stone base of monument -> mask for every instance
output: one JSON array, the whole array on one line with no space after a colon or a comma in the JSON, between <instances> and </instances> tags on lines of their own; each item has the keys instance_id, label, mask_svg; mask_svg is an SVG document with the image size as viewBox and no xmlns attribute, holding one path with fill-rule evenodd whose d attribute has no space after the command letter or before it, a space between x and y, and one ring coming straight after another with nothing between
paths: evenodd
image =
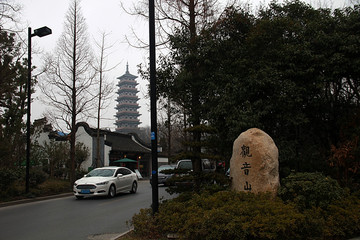
<instances>
[{"instance_id":1,"label":"stone base of monument","mask_svg":"<svg viewBox=\"0 0 360 240\"><path fill-rule=\"evenodd\" d=\"M278 149L271 137L262 130L256 128L252 128L240 134L238 138L234 141L232 157L230 161L230 176L232 179L232 186L233 190L255 193L266 192L270 192L275 195L280 185L279 180L279 172Z\"/></svg>"}]
</instances>

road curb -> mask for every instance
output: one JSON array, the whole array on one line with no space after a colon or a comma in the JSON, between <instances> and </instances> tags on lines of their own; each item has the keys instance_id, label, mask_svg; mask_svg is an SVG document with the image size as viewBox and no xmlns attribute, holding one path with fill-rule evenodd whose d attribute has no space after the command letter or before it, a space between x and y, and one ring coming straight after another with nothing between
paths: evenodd
<instances>
[{"instance_id":1,"label":"road curb","mask_svg":"<svg viewBox=\"0 0 360 240\"><path fill-rule=\"evenodd\" d=\"M131 232L132 230L133 232L133 228L131 228L131 229L123 233L122 233L115 237L108 240L116 240L121 237Z\"/></svg>"},{"instance_id":2,"label":"road curb","mask_svg":"<svg viewBox=\"0 0 360 240\"><path fill-rule=\"evenodd\" d=\"M0 208L10 206L17 205L21 204L34 202L46 200L60 198L70 196L71 196L74 194L71 192L67 193L65 193L54 195L47 196L41 197L28 198L14 201L4 202L0 203Z\"/></svg>"}]
</instances>

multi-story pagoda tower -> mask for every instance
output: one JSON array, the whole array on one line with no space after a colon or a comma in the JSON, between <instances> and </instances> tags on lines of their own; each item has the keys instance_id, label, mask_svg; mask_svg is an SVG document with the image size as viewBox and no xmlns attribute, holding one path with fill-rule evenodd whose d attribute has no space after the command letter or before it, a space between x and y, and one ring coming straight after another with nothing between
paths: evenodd
<instances>
[{"instance_id":1,"label":"multi-story pagoda tower","mask_svg":"<svg viewBox=\"0 0 360 240\"><path fill-rule=\"evenodd\" d=\"M139 107L138 102L139 98L137 96L138 91L136 87L138 83L134 80L138 77L129 73L128 65L127 63L126 69L126 73L118 78L120 82L117 84L118 88L117 94L118 92L116 111L117 109L116 118L116 132L125 133L136 132L139 128L140 123L139 118L140 115L138 111Z\"/></svg>"}]
</instances>

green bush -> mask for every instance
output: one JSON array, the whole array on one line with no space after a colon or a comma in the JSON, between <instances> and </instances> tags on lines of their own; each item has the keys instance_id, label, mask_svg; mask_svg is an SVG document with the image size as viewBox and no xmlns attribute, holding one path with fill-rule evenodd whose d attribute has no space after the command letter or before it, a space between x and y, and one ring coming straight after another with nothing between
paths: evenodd
<instances>
[{"instance_id":1,"label":"green bush","mask_svg":"<svg viewBox=\"0 0 360 240\"><path fill-rule=\"evenodd\" d=\"M174 173L174 176L168 180L169 187L165 190L171 194L175 193L196 192L204 191L213 193L221 191L227 190L231 182L229 178L223 174L215 172L207 173L201 172L203 173L186 172L189 170L179 169L174 170L169 170L168 173Z\"/></svg>"},{"instance_id":2,"label":"green bush","mask_svg":"<svg viewBox=\"0 0 360 240\"><path fill-rule=\"evenodd\" d=\"M57 168L59 169L55 169L54 172L54 177L60 179L64 179L66 178L66 174L68 171L68 169L64 168Z\"/></svg>"},{"instance_id":3,"label":"green bush","mask_svg":"<svg viewBox=\"0 0 360 240\"><path fill-rule=\"evenodd\" d=\"M153 216L151 209L143 209L133 217L132 222L135 234L145 239L166 239L166 235L170 233L177 234L180 239L193 240L201 239L210 240L234 239L243 240L272 240L292 239L310 240L347 239L360 235L360 199L354 196L348 196L333 202L325 208L314 207L301 211L293 202L285 203L279 198L275 198L267 194L238 193L229 191L223 191L212 194L205 192L198 194L183 193L177 198L163 202L159 208L159 212Z\"/></svg>"},{"instance_id":4,"label":"green bush","mask_svg":"<svg viewBox=\"0 0 360 240\"><path fill-rule=\"evenodd\" d=\"M134 233L138 236L143 236L147 238L148 239L159 239L160 237L159 223L155 221L159 218L153 217L151 209L140 209L139 213L134 215L131 222L132 225L137 226L134 230Z\"/></svg>"},{"instance_id":5,"label":"green bush","mask_svg":"<svg viewBox=\"0 0 360 240\"><path fill-rule=\"evenodd\" d=\"M67 192L70 192L71 190L69 186L69 182L65 180L53 179L47 179L46 181L40 184L35 188L31 189L32 194L35 196L41 196L54 195Z\"/></svg>"},{"instance_id":6,"label":"green bush","mask_svg":"<svg viewBox=\"0 0 360 240\"><path fill-rule=\"evenodd\" d=\"M18 185L19 185L19 181L23 175L24 175L22 170L18 168L11 169L7 168L3 168L1 169L0 170L0 197L1 201L6 201L9 197L10 196L17 196L22 194L22 193Z\"/></svg>"},{"instance_id":7,"label":"green bush","mask_svg":"<svg viewBox=\"0 0 360 240\"><path fill-rule=\"evenodd\" d=\"M286 205L278 198L273 199L270 195L261 194L257 195L242 193L238 193L227 191L222 191L212 195L204 193L200 195L194 194L190 200L179 200L180 198L163 203L159 208L159 212L150 222L155 223L159 222L158 226L148 230L149 214L145 220L139 221L140 215L135 215L132 222L137 233L145 233L140 235L144 237L150 232L160 236L165 236L169 233L174 233L179 234L180 239L209 239L207 240L229 239L303 239L300 233L304 231L305 221L305 217L291 204ZM143 210L140 214L144 214Z\"/></svg>"},{"instance_id":8,"label":"green bush","mask_svg":"<svg viewBox=\"0 0 360 240\"><path fill-rule=\"evenodd\" d=\"M349 196L347 197L335 202L334 204L329 205L327 213L325 212L326 223L324 227L324 239L347 239L360 236L360 199L354 196Z\"/></svg>"},{"instance_id":9,"label":"green bush","mask_svg":"<svg viewBox=\"0 0 360 240\"><path fill-rule=\"evenodd\" d=\"M39 189L43 190L44 193L53 194L65 192L68 192L69 190L69 181L63 180L52 179L48 179L48 180L39 185L38 186Z\"/></svg>"},{"instance_id":10,"label":"green bush","mask_svg":"<svg viewBox=\"0 0 360 240\"><path fill-rule=\"evenodd\" d=\"M336 180L325 176L321 173L296 173L290 175L282 180L280 189L279 190L279 195L284 202L293 202L302 210L309 209L313 207L318 207L325 208L334 201L338 200L347 195L346 191L343 190L339 185Z\"/></svg>"},{"instance_id":11,"label":"green bush","mask_svg":"<svg viewBox=\"0 0 360 240\"><path fill-rule=\"evenodd\" d=\"M13 185L13 183L14 183L21 178L21 170L16 168L12 169L6 168L1 168L0 171L0 188L1 192L3 192L5 191Z\"/></svg>"},{"instance_id":12,"label":"green bush","mask_svg":"<svg viewBox=\"0 0 360 240\"><path fill-rule=\"evenodd\" d=\"M29 178L30 185L31 187L35 187L42 183L44 183L48 177L48 175L43 171L41 167L34 167L30 169L30 173Z\"/></svg>"}]
</instances>

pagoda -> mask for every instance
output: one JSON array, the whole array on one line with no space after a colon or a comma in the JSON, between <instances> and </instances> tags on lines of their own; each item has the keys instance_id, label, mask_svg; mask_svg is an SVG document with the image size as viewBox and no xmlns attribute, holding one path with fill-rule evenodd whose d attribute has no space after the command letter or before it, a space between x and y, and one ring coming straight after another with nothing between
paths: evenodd
<instances>
[{"instance_id":1,"label":"pagoda","mask_svg":"<svg viewBox=\"0 0 360 240\"><path fill-rule=\"evenodd\" d=\"M115 124L116 126L116 132L124 133L137 132L140 123L139 118L140 115L138 110L139 106L138 102L139 98L137 96L138 91L136 87L139 84L134 80L138 77L129 73L128 64L127 65L125 74L117 78L119 81L117 85L118 87L118 96L116 100L117 102L116 108L117 112L115 116L117 120Z\"/></svg>"}]
</instances>

